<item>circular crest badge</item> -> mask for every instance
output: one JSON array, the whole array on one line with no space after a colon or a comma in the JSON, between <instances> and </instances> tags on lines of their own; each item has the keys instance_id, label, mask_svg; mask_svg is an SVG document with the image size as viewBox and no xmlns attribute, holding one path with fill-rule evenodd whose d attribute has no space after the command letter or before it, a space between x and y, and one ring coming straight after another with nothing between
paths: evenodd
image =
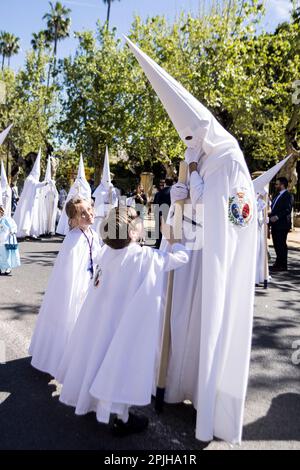
<instances>
[{"instance_id":1,"label":"circular crest badge","mask_svg":"<svg viewBox=\"0 0 300 470\"><path fill-rule=\"evenodd\" d=\"M242 227L246 227L249 223L252 218L253 213L251 200L248 195L245 189L243 188L237 191L235 195L229 197L229 202L228 207L229 211L228 216L229 214L229 220L235 225Z\"/></svg>"}]
</instances>

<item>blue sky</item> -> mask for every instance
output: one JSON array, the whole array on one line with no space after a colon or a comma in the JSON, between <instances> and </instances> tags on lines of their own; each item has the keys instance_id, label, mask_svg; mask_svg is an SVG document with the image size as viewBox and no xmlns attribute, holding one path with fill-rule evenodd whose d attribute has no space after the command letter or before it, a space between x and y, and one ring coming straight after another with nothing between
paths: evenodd
<instances>
[{"instance_id":1,"label":"blue sky","mask_svg":"<svg viewBox=\"0 0 300 470\"><path fill-rule=\"evenodd\" d=\"M32 32L37 32L45 27L45 23L42 19L43 15L49 10L48 0L0 0L1 11L0 18L0 29L13 33L21 38L21 49L19 55L11 59L11 66L15 69L23 65L26 53L30 46ZM113 2L111 12L110 24L117 27L118 35L128 32L134 15L138 14L143 18L163 13L169 20L173 20L182 11L189 11L196 15L203 0L122 0ZM101 0L61 0L63 4L71 9L72 27L71 37L59 44L58 55L62 57L74 52L77 42L72 36L74 31L94 29L97 19L106 20L106 7ZM267 15L263 26L268 30L272 30L279 22L289 18L290 0L266 0Z\"/></svg>"}]
</instances>

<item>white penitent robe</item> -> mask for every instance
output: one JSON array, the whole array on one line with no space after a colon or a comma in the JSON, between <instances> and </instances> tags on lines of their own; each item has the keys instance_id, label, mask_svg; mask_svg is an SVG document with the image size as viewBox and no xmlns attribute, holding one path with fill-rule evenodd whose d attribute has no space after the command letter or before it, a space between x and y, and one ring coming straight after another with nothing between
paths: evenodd
<instances>
[{"instance_id":1,"label":"white penitent robe","mask_svg":"<svg viewBox=\"0 0 300 470\"><path fill-rule=\"evenodd\" d=\"M199 179L195 171L191 176L190 187L192 203L197 199L192 194L204 179L203 200L203 239L202 258L200 253L192 253L191 270L179 282L175 279L174 297L172 312L172 344L170 366L168 371L166 396L167 400L174 402L191 397L197 411L196 436L199 440L209 441L215 436L230 442L241 442L243 415L249 367L254 295L256 241L257 233L255 192L245 160L237 142L220 124L207 109L178 82L128 39L129 45L163 104L183 142L187 145L186 160L190 162L198 162ZM189 376L189 370L196 371L197 375ZM181 271L174 275L180 279Z\"/></svg>"},{"instance_id":2,"label":"white penitent robe","mask_svg":"<svg viewBox=\"0 0 300 470\"><path fill-rule=\"evenodd\" d=\"M0 190L2 193L2 202L5 213L9 218L11 216L12 198L12 191L9 185L3 161L1 161L1 175Z\"/></svg>"},{"instance_id":3,"label":"white penitent robe","mask_svg":"<svg viewBox=\"0 0 300 470\"><path fill-rule=\"evenodd\" d=\"M68 218L66 214L66 209L65 211L66 204L69 200L75 197L80 197L88 201L92 200L91 199L91 190L90 186L85 178L81 177L77 177L70 189L67 197L66 202L62 210L60 218L57 227L56 231L58 234L65 235L69 232Z\"/></svg>"},{"instance_id":4,"label":"white penitent robe","mask_svg":"<svg viewBox=\"0 0 300 470\"><path fill-rule=\"evenodd\" d=\"M40 234L54 234L55 232L57 211L58 198L58 194L54 180L50 180L47 185L40 190Z\"/></svg>"},{"instance_id":5,"label":"white penitent robe","mask_svg":"<svg viewBox=\"0 0 300 470\"><path fill-rule=\"evenodd\" d=\"M191 176L190 183L191 200L194 210L199 204L196 214L200 215L197 225L190 224L197 233L197 242L195 248L191 253L189 265L174 274L174 281L171 326L171 338L172 344L168 372L165 398L167 402L174 403L189 399L197 410L196 438L207 442L215 436L231 442L240 442L249 365L252 323L253 295L243 295L245 287L254 285L254 267L252 262L256 249L256 217L254 193L251 180L240 150L234 148L220 156L202 156L198 168L201 177L194 171ZM203 247L201 242L203 236Z\"/></svg>"},{"instance_id":6,"label":"white penitent robe","mask_svg":"<svg viewBox=\"0 0 300 470\"><path fill-rule=\"evenodd\" d=\"M39 182L33 175L29 175L24 182L24 186L13 217L18 227L17 236L21 238L28 236L37 237L40 235L40 189L44 187L46 183L44 182Z\"/></svg>"},{"instance_id":7,"label":"white penitent robe","mask_svg":"<svg viewBox=\"0 0 300 470\"><path fill-rule=\"evenodd\" d=\"M101 223L104 218L113 207L117 207L118 203L118 196L116 191L113 185L111 183L108 187L101 182L92 195L95 199L94 210L95 208L95 221L93 227L96 232L100 235L100 227Z\"/></svg>"},{"instance_id":8,"label":"white penitent robe","mask_svg":"<svg viewBox=\"0 0 300 470\"><path fill-rule=\"evenodd\" d=\"M162 294L162 278L163 272L178 268L188 262L188 255L183 246L178 244L173 246L173 253L163 253L147 247L142 247L132 242L128 247L116 250L106 246L102 248L98 263L101 273L98 286L92 285L89 290L87 298L83 306L73 333L59 368L56 379L63 384L60 401L76 408L76 414L84 414L95 410L98 421L108 423L110 413L125 414L128 405L146 405L150 403L152 386L154 377L155 355L158 339L160 316L160 305Z\"/></svg>"},{"instance_id":9,"label":"white penitent robe","mask_svg":"<svg viewBox=\"0 0 300 470\"><path fill-rule=\"evenodd\" d=\"M264 209L265 209L266 205L265 201L258 197L257 202L257 246L256 269L256 281L255 279L256 284L263 283L265 279L265 256L267 255L266 250L266 242Z\"/></svg>"},{"instance_id":10,"label":"white penitent robe","mask_svg":"<svg viewBox=\"0 0 300 470\"><path fill-rule=\"evenodd\" d=\"M29 351L32 356L32 365L36 368L55 376L58 366L75 323L82 304L84 301L92 278L88 269L90 265L90 253L88 241L85 236L78 227L69 231L62 245L50 277L49 281L38 316ZM87 234L91 242L93 236L92 253L94 261L100 250L98 238L93 230Z\"/></svg>"}]
</instances>

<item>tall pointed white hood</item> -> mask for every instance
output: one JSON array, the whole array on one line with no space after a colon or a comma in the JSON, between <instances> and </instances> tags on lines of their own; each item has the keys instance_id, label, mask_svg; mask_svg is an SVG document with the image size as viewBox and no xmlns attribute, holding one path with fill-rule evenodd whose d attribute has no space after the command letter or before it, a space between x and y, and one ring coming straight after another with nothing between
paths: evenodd
<instances>
[{"instance_id":1,"label":"tall pointed white hood","mask_svg":"<svg viewBox=\"0 0 300 470\"><path fill-rule=\"evenodd\" d=\"M40 172L41 154L41 148L40 148L33 167L31 171L30 176L31 176L35 179L39 181L40 177Z\"/></svg>"},{"instance_id":2,"label":"tall pointed white hood","mask_svg":"<svg viewBox=\"0 0 300 470\"><path fill-rule=\"evenodd\" d=\"M232 146L237 147L237 142L220 124L213 116L209 110L204 106L193 96L178 82L156 63L127 38L125 37L128 44L160 99L183 142L189 147L195 148L201 146L202 150L206 155L215 154L224 153L224 149Z\"/></svg>"},{"instance_id":3,"label":"tall pointed white hood","mask_svg":"<svg viewBox=\"0 0 300 470\"><path fill-rule=\"evenodd\" d=\"M266 171L261 175L255 179L253 181L254 189L256 193L260 193L262 194L266 191L266 187L274 177L285 164L289 159L292 156L290 155Z\"/></svg>"},{"instance_id":4,"label":"tall pointed white hood","mask_svg":"<svg viewBox=\"0 0 300 470\"><path fill-rule=\"evenodd\" d=\"M85 174L84 163L82 155L80 155L80 158L77 176L73 186L75 185L77 188L81 188L80 194L81 193L85 195L89 194L91 193L90 186L86 178ZM88 200L91 196L89 195Z\"/></svg>"},{"instance_id":5,"label":"tall pointed white hood","mask_svg":"<svg viewBox=\"0 0 300 470\"><path fill-rule=\"evenodd\" d=\"M13 125L12 123L11 125L10 125L4 130L0 133L0 146L3 143L8 134L10 130Z\"/></svg>"},{"instance_id":6,"label":"tall pointed white hood","mask_svg":"<svg viewBox=\"0 0 300 470\"><path fill-rule=\"evenodd\" d=\"M48 157L46 170L45 177L45 181L51 181L52 177L51 172L51 157Z\"/></svg>"},{"instance_id":7,"label":"tall pointed white hood","mask_svg":"<svg viewBox=\"0 0 300 470\"><path fill-rule=\"evenodd\" d=\"M110 166L109 159L109 155L107 146L106 146L104 163L103 168L102 176L101 181L102 185L108 190L111 185Z\"/></svg>"},{"instance_id":8,"label":"tall pointed white hood","mask_svg":"<svg viewBox=\"0 0 300 470\"><path fill-rule=\"evenodd\" d=\"M1 161L1 187L3 192L6 188L8 184L8 181L6 173L5 168L3 161Z\"/></svg>"},{"instance_id":9,"label":"tall pointed white hood","mask_svg":"<svg viewBox=\"0 0 300 470\"><path fill-rule=\"evenodd\" d=\"M80 155L79 167L78 168L77 178L80 178L85 180L86 179L85 174L84 164L82 155Z\"/></svg>"}]
</instances>

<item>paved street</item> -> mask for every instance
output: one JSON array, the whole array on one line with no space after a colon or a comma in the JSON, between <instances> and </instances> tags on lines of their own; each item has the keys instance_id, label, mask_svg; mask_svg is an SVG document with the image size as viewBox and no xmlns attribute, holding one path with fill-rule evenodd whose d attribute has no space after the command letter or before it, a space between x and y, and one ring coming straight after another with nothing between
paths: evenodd
<instances>
[{"instance_id":1,"label":"paved street","mask_svg":"<svg viewBox=\"0 0 300 470\"><path fill-rule=\"evenodd\" d=\"M194 438L195 413L190 405L167 406L164 413L158 417L151 406L143 410L151 419L151 426L145 434L119 440L112 437L107 426L99 424L92 413L84 417L75 416L72 408L66 407L58 402L56 384L48 381L50 377L31 368L27 350L39 307L53 263L61 242L59 237L38 242L21 242L22 267L14 271L13 277L0 277L0 340L5 343L6 363L0 366L0 449L148 449L200 449L204 446ZM300 449L300 365L293 364L292 355L296 350L292 348L292 343L298 339L300 348L300 251L294 244L290 252L290 272L275 275L268 290L256 288L254 332L250 377L246 406L243 445L235 449ZM214 440L205 449L231 449L228 444Z\"/></svg>"}]
</instances>

